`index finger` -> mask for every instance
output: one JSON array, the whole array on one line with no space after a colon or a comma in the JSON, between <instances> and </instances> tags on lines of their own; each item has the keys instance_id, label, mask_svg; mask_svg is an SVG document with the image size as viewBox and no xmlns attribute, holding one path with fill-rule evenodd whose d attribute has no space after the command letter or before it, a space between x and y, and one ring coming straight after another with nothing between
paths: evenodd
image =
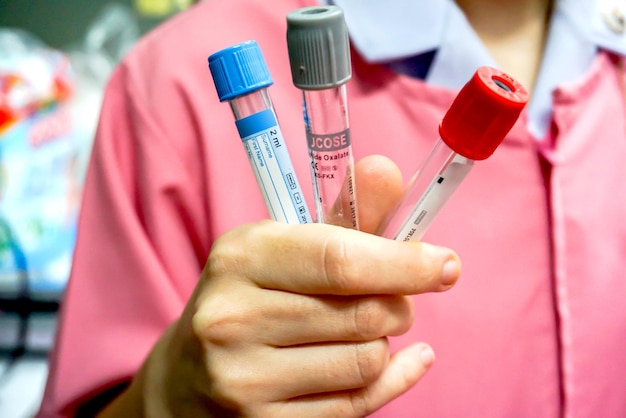
<instances>
[{"instance_id":1,"label":"index finger","mask_svg":"<svg viewBox=\"0 0 626 418\"><path fill-rule=\"evenodd\" d=\"M212 275L226 274L236 272L260 287L306 294L350 295L397 294L405 295L447 290L455 283L460 273L460 262L457 255L450 249L420 242L401 242L387 239L363 232L325 224L291 225L269 221L238 228L221 237L211 252L208 265Z\"/></svg>"}]
</instances>

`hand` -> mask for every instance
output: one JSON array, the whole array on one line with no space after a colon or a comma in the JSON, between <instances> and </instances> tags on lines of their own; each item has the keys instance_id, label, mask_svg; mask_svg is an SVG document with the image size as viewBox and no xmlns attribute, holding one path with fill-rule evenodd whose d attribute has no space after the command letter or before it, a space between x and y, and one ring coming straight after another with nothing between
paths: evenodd
<instances>
[{"instance_id":1,"label":"hand","mask_svg":"<svg viewBox=\"0 0 626 418\"><path fill-rule=\"evenodd\" d=\"M373 412L406 391L422 377L434 359L432 351L426 344L417 343L391 356L386 337L402 334L410 328L413 320L413 307L410 295L449 289L457 280L460 270L458 257L450 250L421 243L402 243L371 235L401 193L401 178L395 165L383 157L370 157L356 164L356 175L360 221L363 232L323 224L289 225L267 221L234 229L215 241L200 281L183 315L162 338L142 371L144 403L148 416L248 416L297 417L316 416L361 417Z\"/></svg>"}]
</instances>

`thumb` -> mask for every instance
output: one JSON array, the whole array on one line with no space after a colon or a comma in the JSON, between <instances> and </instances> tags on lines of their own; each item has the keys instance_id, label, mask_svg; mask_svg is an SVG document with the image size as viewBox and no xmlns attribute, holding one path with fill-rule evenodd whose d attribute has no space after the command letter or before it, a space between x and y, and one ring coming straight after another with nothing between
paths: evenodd
<instances>
[{"instance_id":1,"label":"thumb","mask_svg":"<svg viewBox=\"0 0 626 418\"><path fill-rule=\"evenodd\" d=\"M374 233L402 196L403 189L401 172L395 163L387 157L379 155L374 155L363 158L355 165L355 185L360 229L365 232Z\"/></svg>"}]
</instances>

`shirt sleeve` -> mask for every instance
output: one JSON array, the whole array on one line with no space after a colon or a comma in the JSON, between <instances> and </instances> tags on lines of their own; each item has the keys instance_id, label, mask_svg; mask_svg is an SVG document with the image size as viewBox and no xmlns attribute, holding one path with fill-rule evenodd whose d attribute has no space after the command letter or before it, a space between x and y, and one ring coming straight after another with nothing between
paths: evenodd
<instances>
[{"instance_id":1,"label":"shirt sleeve","mask_svg":"<svg viewBox=\"0 0 626 418\"><path fill-rule=\"evenodd\" d=\"M101 392L130 379L165 328L178 317L201 272L211 239L207 225L199 167L195 166L199 149L191 131L174 138L160 121L163 117L173 118L185 111L169 101L146 104L143 91L148 82L134 77L133 66L127 62L116 70L107 87L86 180L72 271L62 306L55 348L50 359L50 372L40 413L44 417L73 416L78 406Z\"/></svg>"}]
</instances>

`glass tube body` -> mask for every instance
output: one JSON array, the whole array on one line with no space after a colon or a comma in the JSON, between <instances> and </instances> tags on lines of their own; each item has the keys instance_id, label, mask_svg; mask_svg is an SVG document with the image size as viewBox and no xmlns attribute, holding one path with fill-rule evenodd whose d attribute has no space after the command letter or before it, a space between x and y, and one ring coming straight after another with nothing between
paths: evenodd
<instances>
[{"instance_id":1,"label":"glass tube body","mask_svg":"<svg viewBox=\"0 0 626 418\"><path fill-rule=\"evenodd\" d=\"M459 154L450 149L443 141L439 139L422 165L409 182L402 200L395 210L389 215L383 225L383 231L382 235L388 238L404 241L416 241L421 239L437 214L473 167L474 161Z\"/></svg>"},{"instance_id":2,"label":"glass tube body","mask_svg":"<svg viewBox=\"0 0 626 418\"><path fill-rule=\"evenodd\" d=\"M354 182L354 158L352 152L347 100L346 86L344 84L338 87L320 90L303 90L303 106L306 134L311 163L311 170L315 198L317 222L333 224L351 228L358 229L358 219L356 193Z\"/></svg>"},{"instance_id":3,"label":"glass tube body","mask_svg":"<svg viewBox=\"0 0 626 418\"><path fill-rule=\"evenodd\" d=\"M241 96L236 97L228 102L230 106L236 121L240 120L244 118L261 112L265 110L273 110L273 106L269 92L267 88L264 88Z\"/></svg>"},{"instance_id":4,"label":"glass tube body","mask_svg":"<svg viewBox=\"0 0 626 418\"><path fill-rule=\"evenodd\" d=\"M312 219L308 209L294 169L272 105L271 99L267 88L263 88L235 98L229 101L237 127L267 209L271 218L278 221L289 223L311 223Z\"/></svg>"}]
</instances>

